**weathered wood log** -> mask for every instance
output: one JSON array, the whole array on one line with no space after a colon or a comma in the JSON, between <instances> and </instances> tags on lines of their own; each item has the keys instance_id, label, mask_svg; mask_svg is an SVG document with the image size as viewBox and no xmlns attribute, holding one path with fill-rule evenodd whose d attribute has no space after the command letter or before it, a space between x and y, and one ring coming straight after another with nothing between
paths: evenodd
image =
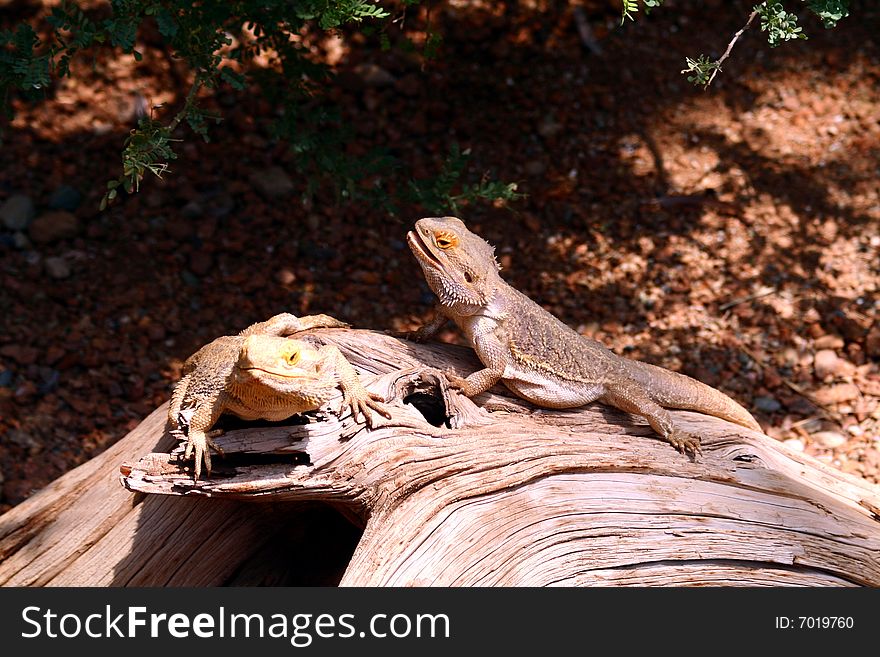
<instances>
[{"instance_id":1,"label":"weathered wood log","mask_svg":"<svg viewBox=\"0 0 880 657\"><path fill-rule=\"evenodd\" d=\"M694 461L678 453L637 419L599 404L568 411L541 410L495 389L472 401L448 390L439 369L467 374L479 366L470 350L448 345L416 345L369 331L323 330L319 336L337 345L369 382L368 387L390 399L394 417L370 432L347 415L322 413L307 424L232 429L216 440L227 455L216 459L211 478L196 482L165 431L164 405L110 450L61 478L0 519L0 585L202 585L289 582L288 574L299 572L299 581L335 581L326 563L322 577L304 580L315 556L335 547L344 561L356 532L347 534L343 525L326 537L326 518L306 515L288 502L319 501L333 504L365 528L340 583L348 585L880 585L880 487L842 473L758 433L698 413L674 412L685 428L703 436L703 454Z\"/></svg>"}]
</instances>

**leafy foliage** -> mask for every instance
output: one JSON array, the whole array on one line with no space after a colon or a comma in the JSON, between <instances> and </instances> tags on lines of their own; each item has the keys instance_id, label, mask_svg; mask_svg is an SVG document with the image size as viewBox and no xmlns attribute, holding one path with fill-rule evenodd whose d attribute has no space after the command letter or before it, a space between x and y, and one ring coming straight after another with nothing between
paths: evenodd
<instances>
[{"instance_id":1,"label":"leafy foliage","mask_svg":"<svg viewBox=\"0 0 880 657\"><path fill-rule=\"evenodd\" d=\"M462 204L472 203L479 200L508 202L523 198L515 183L505 183L489 180L485 175L479 182L470 184L462 183L462 179L470 153L469 149L462 151L457 143L453 143L438 175L430 180L411 181L409 185L409 199L421 205L434 214L444 214L450 212L457 215Z\"/></svg>"},{"instance_id":2,"label":"leafy foliage","mask_svg":"<svg viewBox=\"0 0 880 657\"><path fill-rule=\"evenodd\" d=\"M206 112L199 104L199 91L226 85L241 93L256 86L283 111L275 129L276 137L287 140L307 181L305 197L328 185L333 188L338 201L367 200L395 209L387 190L396 186L392 176L405 168L379 149L364 155L353 155L346 150L352 133L342 122L338 109L326 105L322 98L333 77L327 67L314 61L302 35L338 30L349 24L367 32L387 23L392 14L375 0L205 0L196 4L187 0L110 0L109 17L98 19L86 14L74 1L65 0L48 16L49 36L43 43L33 25L21 24L13 31L0 33L0 103L8 111L11 90L31 95L50 86L53 77L70 76L72 58L98 47L114 47L140 61L143 55L136 49L140 32L148 22L154 24L172 57L185 61L192 73L193 82L183 107L168 124L146 117L128 134L122 154L122 174L108 184L101 207L116 199L120 188L130 193L138 191L147 173L160 177L168 171L170 161L176 159L173 134L182 123L207 140L210 124L223 118ZM450 204L469 199L513 199L507 184L484 181L448 197ZM424 56L435 56L441 39L428 25ZM251 65L257 57L271 59L275 66L269 69ZM422 0L398 0L396 5L402 13ZM431 203L447 197L436 188ZM387 35L379 43L391 47Z\"/></svg>"},{"instance_id":3,"label":"leafy foliage","mask_svg":"<svg viewBox=\"0 0 880 657\"><path fill-rule=\"evenodd\" d=\"M698 86L707 86L716 72L721 70L719 62L704 55L700 55L696 60L689 57L686 58L687 69L683 70L682 73L687 74L687 81Z\"/></svg>"},{"instance_id":4,"label":"leafy foliage","mask_svg":"<svg viewBox=\"0 0 880 657\"><path fill-rule=\"evenodd\" d=\"M777 0L768 0L755 7L761 19L761 30L768 32L768 42L771 47L776 47L782 42L794 39L806 39L807 37L803 32L801 27L797 25L797 15L787 12L781 2Z\"/></svg>"},{"instance_id":5,"label":"leafy foliage","mask_svg":"<svg viewBox=\"0 0 880 657\"><path fill-rule=\"evenodd\" d=\"M721 70L721 64L729 56L733 46L755 17L760 17L761 31L766 32L769 45L775 47L786 41L809 38L798 24L798 15L787 10L781 0L765 0L754 7L745 26L733 38L721 58L714 59L702 54L695 58L686 57L686 68L681 71L692 84L706 88ZM849 15L849 0L801 0L823 23L826 28L835 27L839 21ZM622 23L628 18L633 19L632 14L638 11L638 0L622 0ZM642 0L647 11L662 4L662 0Z\"/></svg>"},{"instance_id":6,"label":"leafy foliage","mask_svg":"<svg viewBox=\"0 0 880 657\"><path fill-rule=\"evenodd\" d=\"M622 0L622 11L621 24L623 24L627 18L634 20L632 14L638 12L638 0ZM663 4L663 0L641 0L645 6L646 14L650 13L651 9L655 8Z\"/></svg>"}]
</instances>

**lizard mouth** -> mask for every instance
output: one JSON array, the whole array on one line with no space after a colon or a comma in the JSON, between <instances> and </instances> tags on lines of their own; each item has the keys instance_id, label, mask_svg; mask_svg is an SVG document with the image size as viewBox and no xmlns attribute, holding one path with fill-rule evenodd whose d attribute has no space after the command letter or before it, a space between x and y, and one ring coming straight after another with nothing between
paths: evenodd
<instances>
[{"instance_id":1,"label":"lizard mouth","mask_svg":"<svg viewBox=\"0 0 880 657\"><path fill-rule=\"evenodd\" d=\"M239 368L243 371L251 373L256 372L267 374L274 377L291 380L317 380L319 377L315 374L301 370L295 373L285 372L257 367L247 367L245 368Z\"/></svg>"},{"instance_id":2,"label":"lizard mouth","mask_svg":"<svg viewBox=\"0 0 880 657\"><path fill-rule=\"evenodd\" d=\"M442 269L442 263L432 254L423 240L416 231L407 231L407 241L411 250L420 262L435 269Z\"/></svg>"}]
</instances>

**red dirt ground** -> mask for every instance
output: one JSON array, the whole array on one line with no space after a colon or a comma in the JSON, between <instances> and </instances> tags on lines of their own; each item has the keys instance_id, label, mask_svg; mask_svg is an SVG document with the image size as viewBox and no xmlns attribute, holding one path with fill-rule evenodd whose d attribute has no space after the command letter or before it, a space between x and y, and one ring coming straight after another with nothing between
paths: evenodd
<instances>
[{"instance_id":1,"label":"red dirt ground","mask_svg":"<svg viewBox=\"0 0 880 657\"><path fill-rule=\"evenodd\" d=\"M431 174L453 141L472 151L472 170L517 183L528 198L506 207L472 205L461 212L472 228L497 246L506 279L568 323L620 353L690 374L725 391L750 408L770 435L852 474L880 483L880 189L880 46L877 42L880 9L855 2L853 16L832 32L806 20L812 39L771 50L757 29L746 33L709 92L693 89L679 73L686 55L721 51L746 17L747 3L706 2L702 13L675 2L618 30L614 3L586 3L604 53L596 56L581 45L569 10L505 9L503 3L457 1L433 12L434 27L445 37L438 59L425 63L399 51L374 52L347 38L326 40L318 51L349 81L330 91L358 132L353 152L381 144L395 152L417 177ZM69 234L25 242L0 228L0 513L113 443L168 397L183 360L203 343L279 312L326 312L362 328L413 329L430 313L431 297L402 238L421 208L397 218L370 207L298 202L304 183L294 174L293 155L269 136L275 110L256 95L222 90L211 100L225 115L208 144L188 132L166 180L146 179L141 192L98 213L105 181L118 175L120 147L140 99L177 108L188 89L178 70L154 45L144 43L142 64L118 54L79 64L76 78L59 82L51 98L34 106L16 100L17 115L0 153L0 204L15 193L30 196L42 216L58 185L71 185L84 193ZM288 170L296 190L285 198L268 199L249 182L250 175L276 165ZM367 61L380 66L395 79L384 87L357 82ZM32 11L20 2L0 19L0 28ZM418 40L420 21L413 16L408 28Z\"/></svg>"}]
</instances>

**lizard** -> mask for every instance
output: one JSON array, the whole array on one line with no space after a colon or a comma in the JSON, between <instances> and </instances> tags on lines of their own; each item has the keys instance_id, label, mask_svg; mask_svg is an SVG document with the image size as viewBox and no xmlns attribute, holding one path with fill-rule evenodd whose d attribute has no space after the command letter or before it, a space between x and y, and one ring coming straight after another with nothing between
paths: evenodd
<instances>
[{"instance_id":1,"label":"lizard","mask_svg":"<svg viewBox=\"0 0 880 657\"><path fill-rule=\"evenodd\" d=\"M211 438L223 431L209 431L225 411L246 420L262 419L280 421L302 412L316 410L335 395L337 387L342 389L342 408L349 407L355 422L359 412L368 426L373 426L372 410L387 418L392 417L379 403L383 398L366 390L351 365L336 346L321 344L307 338L295 339L286 336L313 328L349 327L345 323L323 314L299 317L283 312L266 321L253 324L236 335L219 337L202 347L184 362L181 380L174 387L169 408L169 420L175 432L186 437L185 460L194 453L194 478L198 481L203 460L207 475L211 470L210 448L224 454Z\"/></svg>"},{"instance_id":2,"label":"lizard","mask_svg":"<svg viewBox=\"0 0 880 657\"><path fill-rule=\"evenodd\" d=\"M715 416L759 432L762 428L747 410L725 394L693 378L650 364L619 356L598 341L583 336L502 279L492 245L468 229L462 220L453 216L416 220L414 230L407 232L407 242L437 300L437 316L412 336L422 341L436 334L451 318L474 349L484 367L464 378L448 372L450 383L469 398L479 394L501 381L516 395L541 407L560 409L578 407L597 401L645 418L653 430L679 451L694 456L700 452L700 438L677 426L667 408L692 410Z\"/></svg>"}]
</instances>

